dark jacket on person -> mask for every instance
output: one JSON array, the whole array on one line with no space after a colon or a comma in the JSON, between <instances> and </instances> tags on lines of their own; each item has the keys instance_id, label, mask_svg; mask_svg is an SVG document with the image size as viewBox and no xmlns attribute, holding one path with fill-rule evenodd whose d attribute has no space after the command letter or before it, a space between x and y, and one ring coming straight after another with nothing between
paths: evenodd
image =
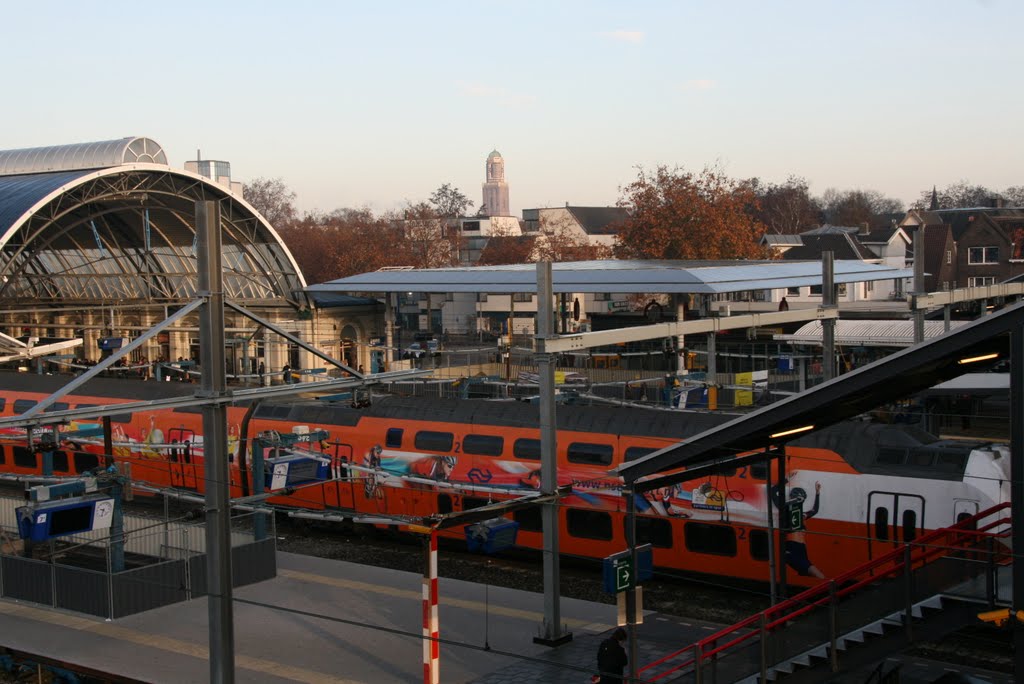
<instances>
[{"instance_id":1,"label":"dark jacket on person","mask_svg":"<svg viewBox=\"0 0 1024 684\"><path fill-rule=\"evenodd\" d=\"M601 642L598 653L597 661L601 684L621 684L624 669L628 662L628 658L624 648L615 637L612 636Z\"/></svg>"}]
</instances>

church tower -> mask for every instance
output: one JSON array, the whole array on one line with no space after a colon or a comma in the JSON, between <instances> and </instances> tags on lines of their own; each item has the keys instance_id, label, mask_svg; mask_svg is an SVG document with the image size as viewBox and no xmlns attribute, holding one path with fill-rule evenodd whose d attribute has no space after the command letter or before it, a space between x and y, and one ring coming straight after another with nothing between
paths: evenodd
<instances>
[{"instance_id":1,"label":"church tower","mask_svg":"<svg viewBox=\"0 0 1024 684\"><path fill-rule=\"evenodd\" d=\"M510 216L508 184L505 182L504 161L498 150L493 150L488 156L486 162L486 181L483 185L483 200L481 208L481 213L491 216Z\"/></svg>"}]
</instances>

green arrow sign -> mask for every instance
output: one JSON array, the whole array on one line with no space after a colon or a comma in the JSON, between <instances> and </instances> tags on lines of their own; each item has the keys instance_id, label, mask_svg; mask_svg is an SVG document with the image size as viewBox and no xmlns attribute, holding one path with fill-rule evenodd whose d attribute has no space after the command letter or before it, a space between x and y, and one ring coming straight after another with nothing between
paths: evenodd
<instances>
[{"instance_id":1,"label":"green arrow sign","mask_svg":"<svg viewBox=\"0 0 1024 684\"><path fill-rule=\"evenodd\" d=\"M614 561L615 578L616 592L626 591L630 585L630 581L633 575L632 559L628 556Z\"/></svg>"}]
</instances>

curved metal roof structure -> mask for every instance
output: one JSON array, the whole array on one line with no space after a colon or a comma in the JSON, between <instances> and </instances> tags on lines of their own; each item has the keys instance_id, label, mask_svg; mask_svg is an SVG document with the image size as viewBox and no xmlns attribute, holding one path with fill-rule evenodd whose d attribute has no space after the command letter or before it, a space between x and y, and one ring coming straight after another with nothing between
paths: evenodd
<instances>
[{"instance_id":1,"label":"curved metal roof structure","mask_svg":"<svg viewBox=\"0 0 1024 684\"><path fill-rule=\"evenodd\" d=\"M117 141L0 152L0 301L16 305L47 303L125 303L170 304L193 297L197 288L194 217L196 200L217 200L221 208L225 296L241 303L305 305L304 279L292 255L269 223L254 208L228 188L194 173L168 168L163 150L148 138L127 138Z\"/></svg>"},{"instance_id":2,"label":"curved metal roof structure","mask_svg":"<svg viewBox=\"0 0 1024 684\"><path fill-rule=\"evenodd\" d=\"M556 263L552 265L554 292L639 293L653 292L706 294L822 284L821 261L646 261L606 260ZM536 291L536 263L510 265L408 270L384 270L356 275L311 286L308 290L318 292L444 292L527 293ZM913 271L855 260L835 260L834 265L834 281L842 283L912 277Z\"/></svg>"},{"instance_id":3,"label":"curved metal roof structure","mask_svg":"<svg viewBox=\"0 0 1024 684\"><path fill-rule=\"evenodd\" d=\"M142 137L128 137L116 140L0 151L0 175L10 175L67 170L102 168L134 163L150 163L167 165L167 157L160 145L151 139Z\"/></svg>"}]
</instances>

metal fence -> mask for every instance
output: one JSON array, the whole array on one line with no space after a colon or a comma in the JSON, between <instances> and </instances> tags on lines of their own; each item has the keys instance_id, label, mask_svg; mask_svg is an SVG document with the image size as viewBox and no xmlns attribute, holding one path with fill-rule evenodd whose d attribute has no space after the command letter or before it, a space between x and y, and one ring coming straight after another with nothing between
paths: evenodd
<instances>
[{"instance_id":1,"label":"metal fence","mask_svg":"<svg viewBox=\"0 0 1024 684\"><path fill-rule=\"evenodd\" d=\"M19 539L16 525L11 525L15 500L3 499L0 512L0 596L113 619L206 595L206 561L205 528L202 524L134 515L125 517L123 541L124 569L114 572L114 557L118 550L117 540L101 531L69 536L27 546ZM274 577L276 573L276 540L273 515L266 511L256 511L232 517L230 534L234 586L242 586ZM268 519L257 522L256 515Z\"/></svg>"}]
</instances>

